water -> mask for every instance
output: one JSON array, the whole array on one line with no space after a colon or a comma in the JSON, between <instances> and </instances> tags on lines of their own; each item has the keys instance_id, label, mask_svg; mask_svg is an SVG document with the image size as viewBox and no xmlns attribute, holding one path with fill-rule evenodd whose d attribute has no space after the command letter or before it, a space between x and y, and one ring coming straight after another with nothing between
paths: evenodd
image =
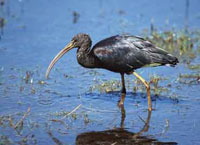
<instances>
[{"instance_id":1,"label":"water","mask_svg":"<svg viewBox=\"0 0 200 145\"><path fill-rule=\"evenodd\" d=\"M106 37L117 34L128 33L135 35L140 35L144 29L150 29L151 24L160 31L184 28L185 20L186 2L181 0L175 1L170 0L162 1L153 0L133 1L129 0L123 1L106 0L86 1L71 0L67 1L45 0L41 1L27 0L7 0L0 8L0 17L5 19L6 23L2 29L0 44L0 95L1 99L0 104L0 135L1 143L6 144L12 143L13 144L75 144L78 137L87 132L95 131L99 133L109 134L104 130L112 130L116 128L123 128L122 132L127 136L141 131L148 115L147 106L147 101L145 92L132 93L135 79L134 76L126 76L128 93L125 102L125 111L126 117L123 117L123 112L117 106L117 102L120 96L120 92L114 92L108 93L102 92L97 89L91 92L91 87L110 80L120 80L120 75L105 70L99 69L90 70L79 66L76 60L76 49L72 50L59 61L51 72L49 81L44 79L45 71L53 57L69 42L74 35L80 32L88 33L91 37L94 44L98 41ZM136 70L149 82L149 76L156 75L168 78L158 83L168 89L168 92L162 93L153 103L154 110L151 115L149 125L149 130L140 135L148 139L153 139L159 142L175 142L179 144L198 144L200 141L199 137L200 126L199 122L200 118L198 111L200 109L199 90L199 84L193 85L180 83L179 78L180 73L191 74L198 74L200 70L189 70L185 62L181 62L177 67L173 68L165 67L147 68ZM190 0L188 12L188 21L189 29L194 29L199 28L200 18L199 0ZM74 114L67 117L61 123L54 120L58 120L78 106L80 103L81 105ZM15 124L22 118L29 106L31 109L30 114L24 117L23 124L14 129ZM194 64L198 63L199 58L197 55L197 59L192 60ZM119 140L110 140L109 144L121 141ZM132 137L124 141L128 141L133 142ZM167 88L167 84L172 85ZM89 133L88 138L92 138Z\"/></svg>"}]
</instances>

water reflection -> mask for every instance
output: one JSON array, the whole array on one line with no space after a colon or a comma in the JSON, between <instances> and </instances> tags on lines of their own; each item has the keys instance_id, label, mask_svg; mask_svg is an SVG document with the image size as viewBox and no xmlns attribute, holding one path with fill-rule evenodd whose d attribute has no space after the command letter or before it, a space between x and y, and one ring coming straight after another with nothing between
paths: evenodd
<instances>
[{"instance_id":1,"label":"water reflection","mask_svg":"<svg viewBox=\"0 0 200 145\"><path fill-rule=\"evenodd\" d=\"M55 143L57 144L55 145L63 145L63 143L58 139L54 136L50 130L47 131L47 132L49 136L53 141Z\"/></svg>"},{"instance_id":2,"label":"water reflection","mask_svg":"<svg viewBox=\"0 0 200 145\"><path fill-rule=\"evenodd\" d=\"M142 129L138 132L137 133L131 132L127 130L124 128L124 124L126 116L126 113L124 107L121 107L121 119L120 128L108 130L101 131L97 131L87 132L79 134L76 138L76 145L102 145L100 144L107 145L122 145L127 144L125 145L134 144L146 144L144 145L153 144L162 144L175 145L178 143L174 142L161 142L154 138L148 136L144 136L143 133L148 131L149 127L149 124L151 116L152 111L148 111L148 115L144 125Z\"/></svg>"}]
</instances>

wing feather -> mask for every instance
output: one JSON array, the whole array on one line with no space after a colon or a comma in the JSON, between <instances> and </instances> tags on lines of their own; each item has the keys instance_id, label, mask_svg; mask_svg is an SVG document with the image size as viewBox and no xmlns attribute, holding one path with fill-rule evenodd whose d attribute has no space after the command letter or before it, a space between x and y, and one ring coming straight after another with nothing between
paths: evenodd
<instances>
[{"instance_id":1,"label":"wing feather","mask_svg":"<svg viewBox=\"0 0 200 145\"><path fill-rule=\"evenodd\" d=\"M93 53L97 59L98 59L101 64L102 67L105 68L115 71L123 70L130 71L150 64L157 63L162 65L174 62L177 58L176 58L169 54L164 50L155 46L150 42L142 38L137 36L123 35L116 35L98 42L92 49Z\"/></svg>"}]
</instances>

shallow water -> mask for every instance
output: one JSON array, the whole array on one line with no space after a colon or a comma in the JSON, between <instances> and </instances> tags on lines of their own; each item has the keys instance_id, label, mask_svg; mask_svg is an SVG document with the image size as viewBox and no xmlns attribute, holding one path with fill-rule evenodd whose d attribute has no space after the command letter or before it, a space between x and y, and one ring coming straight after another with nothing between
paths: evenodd
<instances>
[{"instance_id":1,"label":"shallow water","mask_svg":"<svg viewBox=\"0 0 200 145\"><path fill-rule=\"evenodd\" d=\"M141 35L143 29L150 29L151 23L160 31L183 28L186 22L185 13L185 1L178 0L177 2L171 0L161 1L152 0L134 1L129 0L125 1L105 0L90 1L90 0L83 1L73 0L65 1L47 0L39 1L31 0L13 1L7 0L4 5L0 5L0 17L5 19L5 26L1 28L0 51L0 137L2 144L73 144L77 143L81 137L85 133L93 131L93 133L88 133L85 140L95 137L94 131L98 135L103 133L102 137L110 133L114 129L121 128L123 134L131 137L110 140L107 144L120 144L120 140L124 143L130 144L140 139L133 140L132 135L140 132L143 128L148 115L146 95L144 91L139 91L134 94L133 87L136 85L134 76L126 76L128 93L125 102L125 113L117 107L117 102L120 96L120 75L115 73L100 69L86 69L78 65L76 58L76 49L72 50L61 59L55 66L50 75L50 79L46 80L44 76L47 67L52 59L71 39L76 34L80 32L88 33L92 38L94 44L99 40L112 35L123 33L129 33L135 35ZM181 60L181 63L174 68L168 67L146 68L137 70L148 82L151 76L159 76L167 79L159 81L159 85L169 90L156 96L152 93L154 110L151 115L148 130L138 135L148 140L149 145L154 139L154 143L159 142L168 142L182 144L198 144L200 141L199 130L200 132L200 115L198 110L200 110L199 87L199 79L194 79L194 83L183 83L178 76L181 74L199 74L199 69L189 69L185 62ZM188 25L190 29L194 29L199 28L200 19L199 0L190 0ZM99 85L110 80L115 80L114 91L107 93L98 89ZM18 125L16 129L13 127L20 121L27 110L29 106L31 110L29 114L24 116L23 124ZM59 122L62 117L78 106L80 106L75 112ZM199 63L199 57L197 53L197 57L190 62L195 65ZM120 132L115 134L121 136Z\"/></svg>"}]
</instances>

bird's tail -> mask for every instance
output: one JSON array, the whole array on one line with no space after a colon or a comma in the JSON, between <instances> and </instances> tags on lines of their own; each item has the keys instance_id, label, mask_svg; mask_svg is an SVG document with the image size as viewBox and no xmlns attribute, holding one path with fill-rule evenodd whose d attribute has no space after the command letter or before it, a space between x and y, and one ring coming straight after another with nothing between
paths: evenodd
<instances>
[{"instance_id":1,"label":"bird's tail","mask_svg":"<svg viewBox=\"0 0 200 145\"><path fill-rule=\"evenodd\" d=\"M167 54L164 58L163 56L163 61L164 61L163 65L165 65L174 67L178 62L179 64L178 58L170 54Z\"/></svg>"},{"instance_id":2,"label":"bird's tail","mask_svg":"<svg viewBox=\"0 0 200 145\"><path fill-rule=\"evenodd\" d=\"M155 54L151 54L151 63L153 64L157 64L169 66L174 67L178 62L179 64L178 58L170 54L159 54L153 53Z\"/></svg>"}]
</instances>

